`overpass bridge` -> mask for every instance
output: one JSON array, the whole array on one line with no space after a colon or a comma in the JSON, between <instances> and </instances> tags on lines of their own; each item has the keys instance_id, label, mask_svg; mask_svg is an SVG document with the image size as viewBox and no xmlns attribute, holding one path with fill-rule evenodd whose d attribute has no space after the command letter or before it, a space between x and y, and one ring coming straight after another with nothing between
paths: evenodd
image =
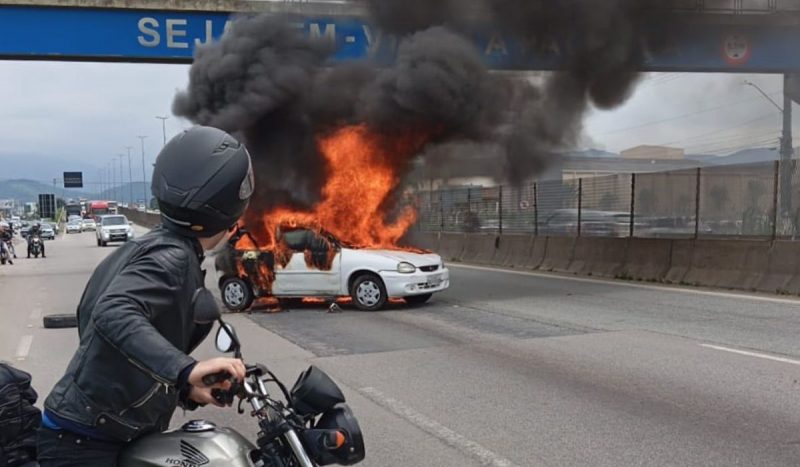
<instances>
[{"instance_id":1,"label":"overpass bridge","mask_svg":"<svg viewBox=\"0 0 800 467\"><path fill-rule=\"evenodd\" d=\"M114 61L190 63L195 46L220 37L234 12L263 12L287 16L301 31L312 37L332 42L337 50L333 60L369 60L385 65L393 60L398 38L383 33L370 24L366 2L354 0L346 1L178 0L0 0L0 58L13 59ZM678 13L676 17L688 24L687 32L674 38L667 50L652 55L642 68L646 71L786 72L800 70L800 55L792 44L800 43L800 3L793 0L673 0L668 9ZM488 27L474 34L474 39L490 67L499 70L543 70L560 68L565 58L568 42L542 48L549 51L532 53L498 30ZM481 17L479 10L471 14ZM465 10L472 8L467 1Z\"/></svg>"}]
</instances>

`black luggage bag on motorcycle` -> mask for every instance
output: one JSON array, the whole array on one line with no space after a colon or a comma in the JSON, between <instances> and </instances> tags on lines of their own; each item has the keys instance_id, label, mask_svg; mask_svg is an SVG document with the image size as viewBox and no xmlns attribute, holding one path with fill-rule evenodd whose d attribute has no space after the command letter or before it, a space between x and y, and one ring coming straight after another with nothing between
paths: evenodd
<instances>
[{"instance_id":1,"label":"black luggage bag on motorcycle","mask_svg":"<svg viewBox=\"0 0 800 467\"><path fill-rule=\"evenodd\" d=\"M41 411L33 405L37 399L37 393L31 386L31 377L28 373L12 367L4 362L0 362L0 466L17 467L36 460L36 442L37 430L41 422Z\"/></svg>"}]
</instances>

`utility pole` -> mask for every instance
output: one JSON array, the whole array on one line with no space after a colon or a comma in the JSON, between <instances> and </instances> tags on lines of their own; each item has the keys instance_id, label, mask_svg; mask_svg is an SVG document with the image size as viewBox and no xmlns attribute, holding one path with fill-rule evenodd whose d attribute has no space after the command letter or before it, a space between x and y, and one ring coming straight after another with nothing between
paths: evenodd
<instances>
[{"instance_id":1,"label":"utility pole","mask_svg":"<svg viewBox=\"0 0 800 467\"><path fill-rule=\"evenodd\" d=\"M154 118L160 119L162 122L163 142L164 147L166 144L166 126L165 128L166 120L170 117L166 116L157 116Z\"/></svg>"},{"instance_id":2,"label":"utility pole","mask_svg":"<svg viewBox=\"0 0 800 467\"><path fill-rule=\"evenodd\" d=\"M794 152L793 146L792 125L792 100L788 90L789 78L789 74L784 74L784 93L783 116L783 128L781 142L780 191L781 202L780 208L781 218L785 221L790 218L792 210L792 164Z\"/></svg>"},{"instance_id":3,"label":"utility pole","mask_svg":"<svg viewBox=\"0 0 800 467\"><path fill-rule=\"evenodd\" d=\"M126 156L123 154L118 154L117 157L119 158L120 180L120 198L118 201L119 204L122 204L124 200L124 186L123 163L123 158Z\"/></svg>"},{"instance_id":4,"label":"utility pole","mask_svg":"<svg viewBox=\"0 0 800 467\"><path fill-rule=\"evenodd\" d=\"M116 183L116 176L115 163L114 165L115 159L112 159L109 163L110 167L112 184L111 191L111 197L112 195L114 201L116 201L117 196Z\"/></svg>"},{"instance_id":5,"label":"utility pole","mask_svg":"<svg viewBox=\"0 0 800 467\"><path fill-rule=\"evenodd\" d=\"M143 202L146 210L149 208L148 203L147 189L146 178L145 157L144 140L147 136L138 136L141 142L142 171L143 179L142 177L143 193Z\"/></svg>"},{"instance_id":6,"label":"utility pole","mask_svg":"<svg viewBox=\"0 0 800 467\"><path fill-rule=\"evenodd\" d=\"M783 106L780 105L774 100L757 85L749 81L743 83L753 87L761 94L775 107L780 111L783 117L783 123L782 134L780 140L780 154L779 177L780 181L779 202L778 210L780 214L781 223L785 224L789 222L792 209L792 170L794 150L793 148L792 127L792 99L789 92L789 75L784 73ZM779 231L783 232L783 228Z\"/></svg>"},{"instance_id":7,"label":"utility pole","mask_svg":"<svg viewBox=\"0 0 800 467\"><path fill-rule=\"evenodd\" d=\"M127 150L127 154L129 171L129 183L130 181L129 190L129 206L134 203L133 196L133 184L132 177L131 156L131 152L132 146L124 146Z\"/></svg>"}]
</instances>

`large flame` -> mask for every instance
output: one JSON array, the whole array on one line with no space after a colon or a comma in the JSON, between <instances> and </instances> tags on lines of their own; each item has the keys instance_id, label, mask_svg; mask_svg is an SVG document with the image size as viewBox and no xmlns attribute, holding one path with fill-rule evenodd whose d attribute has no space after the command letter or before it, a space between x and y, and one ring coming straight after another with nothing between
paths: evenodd
<instances>
[{"instance_id":1,"label":"large flame","mask_svg":"<svg viewBox=\"0 0 800 467\"><path fill-rule=\"evenodd\" d=\"M296 227L327 231L340 240L359 248L398 248L398 242L417 219L416 211L411 205L396 211L388 199L396 193L401 180L401 168L408 159L421 148L427 138L422 134L411 136L383 136L370 131L366 125L355 125L342 128L318 139L318 146L327 163L327 178L321 193L321 200L308 210L280 207L260 215L263 229L267 236L273 236L278 228ZM260 247L273 250L278 247L275 238L258 239Z\"/></svg>"}]
</instances>

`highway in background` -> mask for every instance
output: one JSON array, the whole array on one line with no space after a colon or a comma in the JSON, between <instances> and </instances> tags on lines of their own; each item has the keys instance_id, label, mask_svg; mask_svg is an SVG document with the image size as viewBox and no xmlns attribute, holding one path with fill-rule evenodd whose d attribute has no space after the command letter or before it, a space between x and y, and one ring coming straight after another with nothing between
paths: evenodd
<instances>
[{"instance_id":1,"label":"highway in background","mask_svg":"<svg viewBox=\"0 0 800 467\"><path fill-rule=\"evenodd\" d=\"M435 297L427 306L411 309L399 306L374 314L347 309L333 315L318 307L303 307L280 314L229 315L244 343L245 360L267 363L289 385L309 363L322 367L342 386L365 430L368 466L703 465L797 465L800 458L800 302L791 299L742 295L452 266L452 289ZM31 372L42 399L62 373L77 343L76 329L52 330L41 328L42 314L73 312L93 267L116 247L97 248L92 232L48 241L46 260L19 259L14 266L0 267L0 321L0 358ZM205 409L193 414L176 414L175 425L188 418L202 417L233 426L253 440L256 431L251 419L232 410ZM209 340L197 351L200 358L216 355Z\"/></svg>"}]
</instances>

